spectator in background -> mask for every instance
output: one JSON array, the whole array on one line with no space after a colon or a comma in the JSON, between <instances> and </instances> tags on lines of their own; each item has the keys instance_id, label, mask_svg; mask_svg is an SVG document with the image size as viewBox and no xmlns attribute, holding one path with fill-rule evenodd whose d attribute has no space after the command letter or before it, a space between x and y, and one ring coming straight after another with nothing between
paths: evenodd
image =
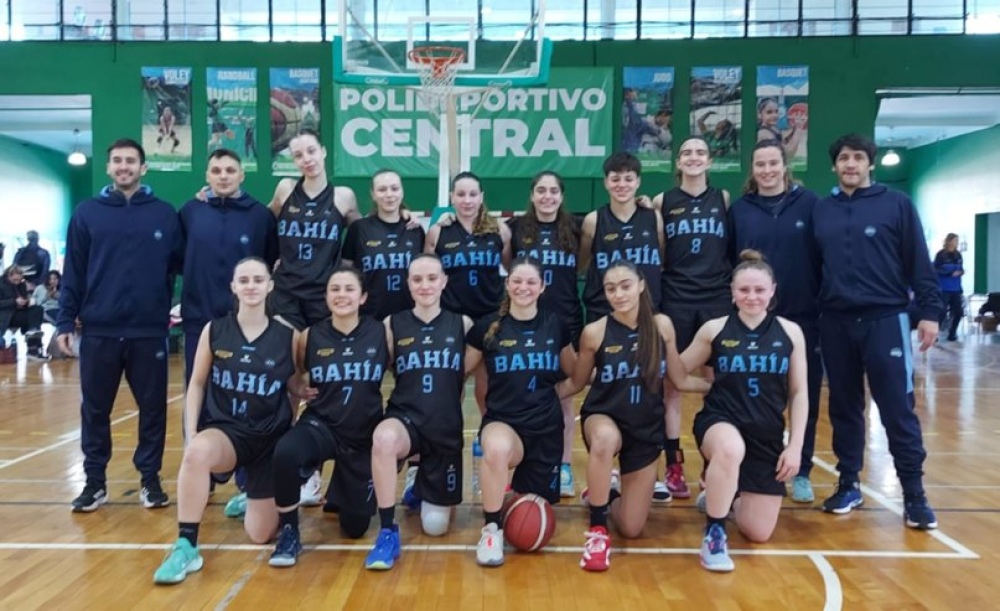
<instances>
[{"instance_id":1,"label":"spectator in background","mask_svg":"<svg viewBox=\"0 0 1000 611\"><path fill-rule=\"evenodd\" d=\"M962 254L958 251L958 235L954 233L947 233L942 249L935 255L934 264L943 298L944 304L940 321L941 326L945 329L945 321L949 320L947 341L957 341L957 329L963 315L963 300L962 277L964 273Z\"/></svg>"},{"instance_id":2,"label":"spectator in background","mask_svg":"<svg viewBox=\"0 0 1000 611\"><path fill-rule=\"evenodd\" d=\"M29 230L26 235L29 244L17 250L14 257L13 264L22 268L29 291L33 290L38 284L46 279L51 265L51 260L49 252L39 246L39 235L37 231Z\"/></svg>"},{"instance_id":3,"label":"spectator in background","mask_svg":"<svg viewBox=\"0 0 1000 611\"><path fill-rule=\"evenodd\" d=\"M53 270L48 273L45 283L35 287L32 297L33 304L42 308L44 321L54 325L58 314L59 304L59 295L61 280L61 272Z\"/></svg>"},{"instance_id":4,"label":"spectator in background","mask_svg":"<svg viewBox=\"0 0 1000 611\"><path fill-rule=\"evenodd\" d=\"M40 329L43 316L42 308L31 304L25 280L23 270L16 264L9 267L0 283L0 337L9 328L18 328L24 335L28 348L27 355L30 360L47 360L42 351L42 333Z\"/></svg>"}]
</instances>

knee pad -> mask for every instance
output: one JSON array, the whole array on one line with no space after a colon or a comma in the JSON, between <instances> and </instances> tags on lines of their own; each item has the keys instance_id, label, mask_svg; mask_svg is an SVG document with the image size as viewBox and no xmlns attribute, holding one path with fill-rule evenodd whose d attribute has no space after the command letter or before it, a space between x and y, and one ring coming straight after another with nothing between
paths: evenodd
<instances>
[{"instance_id":1,"label":"knee pad","mask_svg":"<svg viewBox=\"0 0 1000 611\"><path fill-rule=\"evenodd\" d=\"M357 539L363 537L367 531L371 521L371 517L366 515L346 513L342 511L339 516L341 531L345 537L352 539Z\"/></svg>"},{"instance_id":2,"label":"knee pad","mask_svg":"<svg viewBox=\"0 0 1000 611\"><path fill-rule=\"evenodd\" d=\"M447 533L450 523L451 507L441 506L430 503L425 500L421 505L421 523L424 533L431 536L441 536Z\"/></svg>"}]
</instances>

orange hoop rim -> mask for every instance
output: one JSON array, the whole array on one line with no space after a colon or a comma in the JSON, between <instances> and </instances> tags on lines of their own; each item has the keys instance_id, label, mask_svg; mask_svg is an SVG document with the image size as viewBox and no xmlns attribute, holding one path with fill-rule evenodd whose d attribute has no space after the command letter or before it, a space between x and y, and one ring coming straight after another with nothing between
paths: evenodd
<instances>
[{"instance_id":1,"label":"orange hoop rim","mask_svg":"<svg viewBox=\"0 0 1000 611\"><path fill-rule=\"evenodd\" d=\"M422 46L411 49L407 54L411 61L423 67L429 67L431 74L435 77L441 77L448 74L449 69L465 61L466 54L464 50L458 47L446 46Z\"/></svg>"}]
</instances>

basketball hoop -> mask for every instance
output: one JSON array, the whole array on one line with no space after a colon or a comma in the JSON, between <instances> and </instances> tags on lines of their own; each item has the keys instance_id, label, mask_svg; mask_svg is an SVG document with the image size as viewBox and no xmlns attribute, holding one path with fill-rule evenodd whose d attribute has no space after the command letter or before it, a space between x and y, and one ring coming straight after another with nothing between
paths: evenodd
<instances>
[{"instance_id":1,"label":"basketball hoop","mask_svg":"<svg viewBox=\"0 0 1000 611\"><path fill-rule=\"evenodd\" d=\"M430 110L439 110L442 102L453 90L458 69L465 60L466 54L464 50L460 48L447 46L423 46L412 49L408 53L409 59L415 64L421 83L421 87L417 92Z\"/></svg>"}]
</instances>

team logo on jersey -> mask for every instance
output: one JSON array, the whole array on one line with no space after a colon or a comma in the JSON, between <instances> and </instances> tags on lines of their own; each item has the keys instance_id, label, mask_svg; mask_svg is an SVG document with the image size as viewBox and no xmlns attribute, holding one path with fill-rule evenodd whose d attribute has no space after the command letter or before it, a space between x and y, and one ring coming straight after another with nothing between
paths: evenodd
<instances>
[{"instance_id":1,"label":"team logo on jersey","mask_svg":"<svg viewBox=\"0 0 1000 611\"><path fill-rule=\"evenodd\" d=\"M246 364L251 363L251 358L250 354L243 354L239 361L241 363L242 363Z\"/></svg>"},{"instance_id":2,"label":"team logo on jersey","mask_svg":"<svg viewBox=\"0 0 1000 611\"><path fill-rule=\"evenodd\" d=\"M877 229L873 226L870 225L865 227L864 232L865 236L870 238L875 236L877 232Z\"/></svg>"},{"instance_id":3,"label":"team logo on jersey","mask_svg":"<svg viewBox=\"0 0 1000 611\"><path fill-rule=\"evenodd\" d=\"M747 350L757 350L760 348L755 340L751 340L747 346Z\"/></svg>"},{"instance_id":4,"label":"team logo on jersey","mask_svg":"<svg viewBox=\"0 0 1000 611\"><path fill-rule=\"evenodd\" d=\"M525 347L528 348L534 347L536 346L535 342L532 338L528 338L525 342Z\"/></svg>"},{"instance_id":5,"label":"team logo on jersey","mask_svg":"<svg viewBox=\"0 0 1000 611\"><path fill-rule=\"evenodd\" d=\"M505 340L501 340L500 342L500 346L506 348L516 346L518 342L517 341L516 339L507 339Z\"/></svg>"},{"instance_id":6,"label":"team logo on jersey","mask_svg":"<svg viewBox=\"0 0 1000 611\"><path fill-rule=\"evenodd\" d=\"M555 341L555 340L550 338L546 340L546 345L554 345Z\"/></svg>"},{"instance_id":7,"label":"team logo on jersey","mask_svg":"<svg viewBox=\"0 0 1000 611\"><path fill-rule=\"evenodd\" d=\"M609 242L615 240L619 237L619 233L610 233L605 235L604 240Z\"/></svg>"},{"instance_id":8,"label":"team logo on jersey","mask_svg":"<svg viewBox=\"0 0 1000 611\"><path fill-rule=\"evenodd\" d=\"M411 240L407 240L404 245L408 248L412 248L414 245L414 244Z\"/></svg>"},{"instance_id":9,"label":"team logo on jersey","mask_svg":"<svg viewBox=\"0 0 1000 611\"><path fill-rule=\"evenodd\" d=\"M314 211L310 209L311 210L307 210L305 214L306 217L313 217L315 216L315 212Z\"/></svg>"},{"instance_id":10,"label":"team logo on jersey","mask_svg":"<svg viewBox=\"0 0 1000 611\"><path fill-rule=\"evenodd\" d=\"M248 236L244 234L245 235L241 235L239 239L240 243L244 245L249 245L250 241Z\"/></svg>"},{"instance_id":11,"label":"team logo on jersey","mask_svg":"<svg viewBox=\"0 0 1000 611\"><path fill-rule=\"evenodd\" d=\"M153 234L154 239L157 240L161 240L163 236L163 233L159 230L155 230Z\"/></svg>"},{"instance_id":12,"label":"team logo on jersey","mask_svg":"<svg viewBox=\"0 0 1000 611\"><path fill-rule=\"evenodd\" d=\"M895 347L890 350L889 354L891 357L898 358L903 356L903 352L901 348L897 347Z\"/></svg>"},{"instance_id":13,"label":"team logo on jersey","mask_svg":"<svg viewBox=\"0 0 1000 611\"><path fill-rule=\"evenodd\" d=\"M317 356L323 357L327 357L331 356L336 353L334 348L321 348L316 351Z\"/></svg>"},{"instance_id":14,"label":"team logo on jersey","mask_svg":"<svg viewBox=\"0 0 1000 611\"><path fill-rule=\"evenodd\" d=\"M369 347L366 351L366 355L370 357L375 356L377 352L377 348L373 347Z\"/></svg>"},{"instance_id":15,"label":"team logo on jersey","mask_svg":"<svg viewBox=\"0 0 1000 611\"><path fill-rule=\"evenodd\" d=\"M264 361L264 365L269 368L272 368L276 366L276 361L273 359L269 358Z\"/></svg>"},{"instance_id":16,"label":"team logo on jersey","mask_svg":"<svg viewBox=\"0 0 1000 611\"><path fill-rule=\"evenodd\" d=\"M686 209L685 207L681 207L677 208L672 209L667 213L671 216L676 216L680 215L684 213Z\"/></svg>"},{"instance_id":17,"label":"team logo on jersey","mask_svg":"<svg viewBox=\"0 0 1000 611\"><path fill-rule=\"evenodd\" d=\"M783 347L783 342L779 341L776 341L772 343L772 347L776 348L780 348Z\"/></svg>"},{"instance_id":18,"label":"team logo on jersey","mask_svg":"<svg viewBox=\"0 0 1000 611\"><path fill-rule=\"evenodd\" d=\"M414 337L405 337L407 338L398 339L396 343L397 346L402 347L408 346L414 343L415 339Z\"/></svg>"},{"instance_id":19,"label":"team logo on jersey","mask_svg":"<svg viewBox=\"0 0 1000 611\"><path fill-rule=\"evenodd\" d=\"M721 346L728 348L732 348L736 347L740 345L740 340L725 339L721 341Z\"/></svg>"},{"instance_id":20,"label":"team logo on jersey","mask_svg":"<svg viewBox=\"0 0 1000 611\"><path fill-rule=\"evenodd\" d=\"M611 346L606 346L604 351L609 354L617 354L623 351L623 346L619 345L615 345Z\"/></svg>"},{"instance_id":21,"label":"team logo on jersey","mask_svg":"<svg viewBox=\"0 0 1000 611\"><path fill-rule=\"evenodd\" d=\"M452 336L449 336L445 338L445 343L450 345L455 343L456 339Z\"/></svg>"},{"instance_id":22,"label":"team logo on jersey","mask_svg":"<svg viewBox=\"0 0 1000 611\"><path fill-rule=\"evenodd\" d=\"M371 247L377 247L381 245L381 240L370 240L366 242L366 246Z\"/></svg>"},{"instance_id":23,"label":"team logo on jersey","mask_svg":"<svg viewBox=\"0 0 1000 611\"><path fill-rule=\"evenodd\" d=\"M695 205L691 211L692 214L700 214L701 212L700 207Z\"/></svg>"},{"instance_id":24,"label":"team logo on jersey","mask_svg":"<svg viewBox=\"0 0 1000 611\"><path fill-rule=\"evenodd\" d=\"M650 236L650 232L648 230L644 230L642 233L642 235L644 238L648 238Z\"/></svg>"},{"instance_id":25,"label":"team logo on jersey","mask_svg":"<svg viewBox=\"0 0 1000 611\"><path fill-rule=\"evenodd\" d=\"M457 242L450 242L445 244L444 247L446 249L451 249L458 248L461 244L462 243L455 241Z\"/></svg>"},{"instance_id":26,"label":"team logo on jersey","mask_svg":"<svg viewBox=\"0 0 1000 611\"><path fill-rule=\"evenodd\" d=\"M230 358L234 355L231 351L223 350L219 349L214 351L214 357L221 359L226 359Z\"/></svg>"},{"instance_id":27,"label":"team logo on jersey","mask_svg":"<svg viewBox=\"0 0 1000 611\"><path fill-rule=\"evenodd\" d=\"M716 207L710 209L710 213L713 214L717 214L719 211L720 210Z\"/></svg>"},{"instance_id":28,"label":"team logo on jersey","mask_svg":"<svg viewBox=\"0 0 1000 611\"><path fill-rule=\"evenodd\" d=\"M429 336L425 336L422 341L422 344L427 345L428 345L433 343L433 339Z\"/></svg>"},{"instance_id":29,"label":"team logo on jersey","mask_svg":"<svg viewBox=\"0 0 1000 611\"><path fill-rule=\"evenodd\" d=\"M346 347L342 355L346 357L353 356L353 351L350 346Z\"/></svg>"}]
</instances>

